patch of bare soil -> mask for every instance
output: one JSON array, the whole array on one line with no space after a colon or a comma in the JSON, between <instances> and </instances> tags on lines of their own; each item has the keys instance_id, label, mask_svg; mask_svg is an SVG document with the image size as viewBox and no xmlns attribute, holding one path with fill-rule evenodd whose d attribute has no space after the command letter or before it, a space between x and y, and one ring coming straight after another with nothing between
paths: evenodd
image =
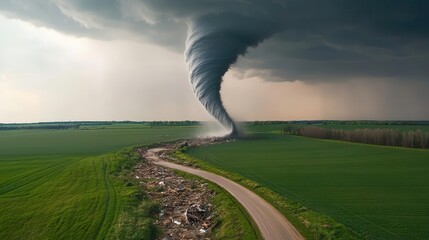
<instances>
[{"instance_id":1,"label":"patch of bare soil","mask_svg":"<svg viewBox=\"0 0 429 240\"><path fill-rule=\"evenodd\" d=\"M210 202L215 193L207 187L207 184L202 181L194 179L186 179L178 175L171 170L154 164L150 161L141 163L137 165L133 174L136 179L141 179L140 184L145 185L149 198L154 201L160 203L160 211L155 224L161 229L163 233L160 239L165 240L172 239L208 239L212 228L216 225L215 213Z\"/></svg>"}]
</instances>

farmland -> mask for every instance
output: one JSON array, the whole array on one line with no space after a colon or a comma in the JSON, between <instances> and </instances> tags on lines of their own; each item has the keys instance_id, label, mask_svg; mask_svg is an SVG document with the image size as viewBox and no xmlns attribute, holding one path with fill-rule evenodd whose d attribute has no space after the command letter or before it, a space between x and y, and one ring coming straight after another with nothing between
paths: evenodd
<instances>
[{"instance_id":1,"label":"farmland","mask_svg":"<svg viewBox=\"0 0 429 240\"><path fill-rule=\"evenodd\" d=\"M126 187L118 181L113 174L126 156L126 152L120 150L133 145L143 145L190 136L194 133L194 127L174 127L120 126L117 125L100 129L94 127L84 130L69 129L65 130L48 130L44 129L0 131L0 239L103 239L107 237L117 237L112 227L119 217L119 212L126 205L127 197L135 190L131 187ZM139 219L140 223L140 236L153 236L147 221L143 221L147 210L145 210Z\"/></svg>"},{"instance_id":2,"label":"farmland","mask_svg":"<svg viewBox=\"0 0 429 240\"><path fill-rule=\"evenodd\" d=\"M128 198L136 192L133 186L126 186L118 180L116 172L128 153L121 150L130 146L143 145L191 136L200 128L195 126L154 126L134 123L130 124L113 124L82 126L78 129L32 129L0 131L0 230L0 239L54 239L63 238L86 239L121 238L123 233L117 228L125 221L132 233L144 238L154 237L154 230L149 221L143 221L153 207L149 201L136 208L140 217L129 218ZM191 149L187 153L216 166L242 175L259 183L292 200L331 217L367 238L410 239L423 238L429 235L426 227L429 223L429 178L426 173L429 168L429 150L423 150L375 146L307 138L280 134L283 124L249 125L243 127L252 134L248 138L227 143ZM140 226L136 232L132 224Z\"/></svg>"},{"instance_id":3,"label":"farmland","mask_svg":"<svg viewBox=\"0 0 429 240\"><path fill-rule=\"evenodd\" d=\"M253 134L250 138L226 143L190 149L186 152L194 157L204 160L220 168L236 172L269 188L285 197L295 200L307 207L330 216L344 224L364 237L372 239L420 239L429 236L429 231L426 227L429 223L429 177L427 173L429 166L429 150L422 150L377 146L307 138L298 136L280 135L274 125L249 127L258 133Z\"/></svg>"}]
</instances>

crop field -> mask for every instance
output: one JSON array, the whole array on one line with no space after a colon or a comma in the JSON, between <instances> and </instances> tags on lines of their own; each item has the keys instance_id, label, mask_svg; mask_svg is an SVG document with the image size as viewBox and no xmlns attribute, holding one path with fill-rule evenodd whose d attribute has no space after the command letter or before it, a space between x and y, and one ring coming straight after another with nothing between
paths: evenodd
<instances>
[{"instance_id":1,"label":"crop field","mask_svg":"<svg viewBox=\"0 0 429 240\"><path fill-rule=\"evenodd\" d=\"M48 155L57 154L61 155L68 154L86 155L103 153L115 151L129 146L139 144L143 145L161 141L171 140L181 138L187 136L191 136L194 132L195 127L142 127L138 128L114 128L87 130L22 130L0 131L0 157L22 155Z\"/></svg>"},{"instance_id":2,"label":"crop field","mask_svg":"<svg viewBox=\"0 0 429 240\"><path fill-rule=\"evenodd\" d=\"M123 200L128 190L113 180L112 175L122 157L114 152L129 146L148 144L191 136L194 131L193 127L134 127L126 128L115 127L103 129L85 130L12 130L0 131L0 239L103 239L112 235L112 225L118 217L118 209L124 204Z\"/></svg>"},{"instance_id":3,"label":"crop field","mask_svg":"<svg viewBox=\"0 0 429 240\"><path fill-rule=\"evenodd\" d=\"M218 144L196 148L192 148L186 152L194 157L204 160L216 166L242 175L272 189L285 197L298 201L307 207L330 216L354 230L365 238L374 239L423 239L429 237L429 177L429 150L424 150L386 147L307 138L298 136L276 134L276 126L259 126L250 128L254 133L250 138L222 144Z\"/></svg>"}]
</instances>

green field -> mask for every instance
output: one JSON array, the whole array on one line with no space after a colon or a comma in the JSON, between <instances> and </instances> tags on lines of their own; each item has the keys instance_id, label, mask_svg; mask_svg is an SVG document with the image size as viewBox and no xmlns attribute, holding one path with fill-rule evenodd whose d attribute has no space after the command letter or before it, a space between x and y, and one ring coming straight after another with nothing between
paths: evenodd
<instances>
[{"instance_id":1,"label":"green field","mask_svg":"<svg viewBox=\"0 0 429 240\"><path fill-rule=\"evenodd\" d=\"M126 203L126 198L132 191L117 181L112 174L116 171L120 162L124 160L124 154L116 151L132 145L144 145L191 136L195 131L194 127L143 127L121 128L116 126L111 128L88 130L14 130L0 131L0 239L99 239L121 237L120 233L115 235L112 227L121 216L117 216ZM141 224L141 229L135 230L134 234L145 230L145 225ZM144 221L145 210L138 221ZM144 232L142 236L150 236Z\"/></svg>"},{"instance_id":2,"label":"green field","mask_svg":"<svg viewBox=\"0 0 429 240\"><path fill-rule=\"evenodd\" d=\"M190 155L206 161L221 168L238 173L267 187L288 198L295 200L312 209L328 215L356 231L364 237L371 239L423 239L429 237L429 177L427 173L429 169L429 150L408 149L366 145L275 134L277 131L275 126L259 126L250 128L255 132L272 132L254 134L251 138L232 142L191 149L186 152Z\"/></svg>"},{"instance_id":3,"label":"green field","mask_svg":"<svg viewBox=\"0 0 429 240\"><path fill-rule=\"evenodd\" d=\"M148 203L123 211L130 195L134 193L133 187L127 187L115 177L115 172L124 160L123 152L117 151L133 145L143 145L191 136L198 131L198 127L182 126L170 127L166 126L152 127L142 124L94 125L80 130L75 129L63 130L10 130L0 131L0 207L0 239L100 239L109 238L120 239L133 234L146 237L154 235L148 221L144 220L152 206ZM283 124L271 125L245 125L246 130L255 133L247 139L188 150L191 155L254 180L286 197L295 200L312 209L324 213L345 224L362 235L372 239L421 239L429 236L429 178L426 173L429 168L429 150L423 150L383 147L305 138L278 134ZM125 224L126 230L119 227ZM136 216L129 215L137 212Z\"/></svg>"}]
</instances>

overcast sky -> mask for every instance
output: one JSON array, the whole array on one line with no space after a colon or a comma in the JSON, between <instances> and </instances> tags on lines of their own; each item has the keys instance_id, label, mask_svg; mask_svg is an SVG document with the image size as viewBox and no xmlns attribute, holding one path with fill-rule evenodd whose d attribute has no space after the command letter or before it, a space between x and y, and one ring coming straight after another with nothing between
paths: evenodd
<instances>
[{"instance_id":1,"label":"overcast sky","mask_svg":"<svg viewBox=\"0 0 429 240\"><path fill-rule=\"evenodd\" d=\"M188 81L188 72L183 55L188 23L196 18L211 14L217 16L225 13L263 20L263 28L272 28L274 32L255 48L250 48L245 56L240 57L225 76L221 91L224 104L234 118L240 120L354 119L402 119L406 120L429 119L429 18L426 10L429 6L425 1L342 1L341 5L334 1L242 1L236 0L222 1L200 0L173 1L129 0L95 1L73 0L4 0L0 4L0 122L66 121L71 120L212 120L195 96Z\"/></svg>"}]
</instances>

